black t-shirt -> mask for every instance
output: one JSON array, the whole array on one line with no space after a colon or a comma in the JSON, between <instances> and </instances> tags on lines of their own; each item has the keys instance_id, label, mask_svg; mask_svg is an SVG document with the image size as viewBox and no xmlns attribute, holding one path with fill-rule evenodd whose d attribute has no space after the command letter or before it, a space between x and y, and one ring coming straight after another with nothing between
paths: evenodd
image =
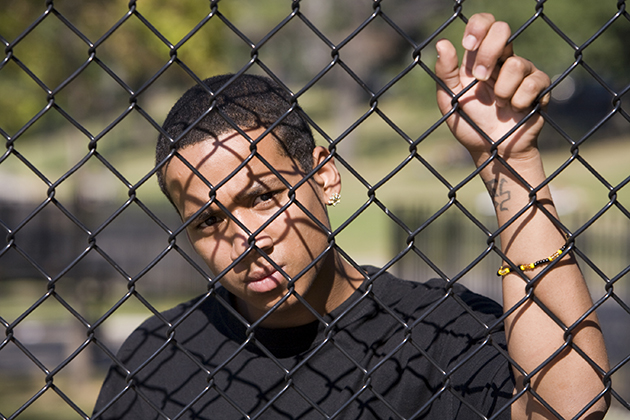
<instances>
[{"instance_id":1,"label":"black t-shirt","mask_svg":"<svg viewBox=\"0 0 630 420\"><path fill-rule=\"evenodd\" d=\"M113 364L103 385L94 413L104 410L99 419L164 419L159 410L169 418L194 419L242 419L248 416L263 419L323 419L336 415L335 419L477 419L501 412L500 418L509 418L513 381L508 363L502 354L505 350L505 336L497 320L502 311L499 305L458 285L450 289L441 280L418 283L400 280L386 273L374 278L375 268L366 267L371 276L349 299L320 321L293 328L248 330L230 304L231 296L224 288L217 288L214 295L198 298L147 320L124 343L118 355L121 365Z\"/></svg>"}]
</instances>

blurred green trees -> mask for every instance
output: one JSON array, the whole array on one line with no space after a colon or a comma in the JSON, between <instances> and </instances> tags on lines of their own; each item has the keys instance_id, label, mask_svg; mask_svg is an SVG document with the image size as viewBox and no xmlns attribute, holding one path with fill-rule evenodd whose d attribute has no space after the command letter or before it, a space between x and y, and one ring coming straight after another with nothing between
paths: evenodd
<instances>
[{"instance_id":1,"label":"blurred green trees","mask_svg":"<svg viewBox=\"0 0 630 420\"><path fill-rule=\"evenodd\" d=\"M103 113L110 113L116 100L142 88L171 58L171 45L176 45L211 12L209 6L197 0L180 1L156 0L149 3L139 2L138 6L130 9L126 0L63 0L52 3L54 9L42 1L5 0L0 5L0 38L5 45L7 56L0 71L0 127L11 136L48 104L52 91L56 103L73 117L79 119ZM207 66L226 72L228 63L221 59L225 54L225 44L221 41L224 25L215 25L213 20L200 29L176 55L185 57L186 65L196 70ZM181 73L167 72L164 78L174 85L190 84ZM109 73L113 72L120 79L117 84ZM72 81L67 80L78 70L82 70ZM162 35L153 32L152 27ZM117 25L116 31L110 30Z\"/></svg>"},{"instance_id":2,"label":"blurred green trees","mask_svg":"<svg viewBox=\"0 0 630 420\"><path fill-rule=\"evenodd\" d=\"M256 45L292 12L292 2L287 0L225 0L214 3L201 0L159 0L130 2L126 0L68 0L46 1L3 0L0 4L0 40L5 46L5 57L0 67L0 130L7 136L12 137L54 98L54 104L80 123L101 115L119 115L129 104L130 99L151 103L156 96L149 93L184 88L194 83L187 69L202 78L219 73L237 71L253 59L246 38ZM526 56L551 75L562 73L575 59L575 47L585 44L619 12L617 0L550 0L537 3L533 0L468 0L462 3L465 17L479 11L489 11L518 28L539 11L542 15L517 39L517 53ZM378 17L366 29L341 48L341 59L376 92L412 62L413 46ZM290 23L261 47L256 57L297 91L332 61L331 48L295 16ZM630 62L630 23L626 14L618 19L583 52L584 60L616 88L627 85ZM301 0L300 11L333 44L339 44L374 11L371 0ZM453 13L453 2L430 0L385 1L379 3L382 10L418 44L424 42ZM412 76L396 91L404 96L426 95L434 89L431 79ZM321 80L320 86L334 89L351 85L348 75L334 76L336 69ZM48 131L61 122L59 118L50 118L44 123L33 125L31 132ZM555 34L543 20L543 15L565 33L567 40ZM420 57L432 66L431 50L425 50ZM457 24L442 35L448 36L455 31L461 32L462 25ZM242 34L235 33L225 22L235 25ZM181 62L170 66L166 65L175 59ZM253 71L262 71L255 63ZM163 75L153 80L166 67Z\"/></svg>"}]
</instances>

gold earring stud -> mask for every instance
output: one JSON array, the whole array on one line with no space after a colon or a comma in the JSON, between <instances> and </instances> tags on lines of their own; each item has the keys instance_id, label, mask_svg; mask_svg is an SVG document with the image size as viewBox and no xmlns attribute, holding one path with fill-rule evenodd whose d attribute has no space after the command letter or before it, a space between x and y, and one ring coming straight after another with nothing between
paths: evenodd
<instances>
[{"instance_id":1,"label":"gold earring stud","mask_svg":"<svg viewBox=\"0 0 630 420\"><path fill-rule=\"evenodd\" d=\"M340 201L341 199L341 195L338 193L333 193L335 194L331 195L328 201L328 205L335 207Z\"/></svg>"}]
</instances>

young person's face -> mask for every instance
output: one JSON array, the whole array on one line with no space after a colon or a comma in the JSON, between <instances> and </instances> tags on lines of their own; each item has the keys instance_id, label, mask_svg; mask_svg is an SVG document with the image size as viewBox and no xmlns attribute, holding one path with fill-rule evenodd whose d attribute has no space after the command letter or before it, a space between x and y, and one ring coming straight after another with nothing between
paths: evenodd
<instances>
[{"instance_id":1,"label":"young person's face","mask_svg":"<svg viewBox=\"0 0 630 420\"><path fill-rule=\"evenodd\" d=\"M193 246L215 275L220 273L236 260L242 258L221 280L222 285L236 296L238 310L250 320L256 320L287 294L287 279L253 248L248 254L248 235L233 219L237 219L251 234L274 218L255 238L255 245L263 251L292 279L328 249L327 235L312 218L314 217L325 226L329 226L325 205L331 195L340 190L339 174L331 161L296 190L295 201L309 211L311 217L294 202L276 216L282 206L289 202L289 188L303 180L304 172L294 160L280 153L280 145L269 135L257 144L258 154L274 168L290 186L288 186L255 156L216 191L216 198L229 212L232 218L214 202L187 226L187 232ZM218 185L250 155L250 142L235 131L219 137L188 146L179 151L180 155L212 185ZM169 163L164 174L166 186L183 220L190 220L210 199L210 188L176 156ZM295 291L315 307L327 304L331 290L330 256L326 255L295 282ZM267 320L266 325L287 326L309 314L295 296L291 296ZM328 155L326 149L319 147L314 152L315 166ZM265 130L259 129L246 132L253 140Z\"/></svg>"}]
</instances>

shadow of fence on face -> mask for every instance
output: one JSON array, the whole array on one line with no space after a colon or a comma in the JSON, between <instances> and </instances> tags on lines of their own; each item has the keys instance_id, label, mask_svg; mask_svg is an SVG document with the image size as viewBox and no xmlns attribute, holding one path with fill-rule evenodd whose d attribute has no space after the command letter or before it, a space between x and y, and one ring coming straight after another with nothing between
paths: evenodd
<instances>
[{"instance_id":1,"label":"shadow of fence on face","mask_svg":"<svg viewBox=\"0 0 630 420\"><path fill-rule=\"evenodd\" d=\"M131 283L120 271L135 280L134 289L152 304L166 298L171 306L187 297L203 293L207 288L207 281L179 254L171 251L147 273L139 275L168 245L168 234L138 206L133 204L108 223L120 204L80 202L68 206L68 210L90 231L99 231L94 242L107 258L92 249L79 262L75 261L90 245L90 236L52 204L32 216L36 203L1 202L0 219L8 240L0 252L0 299L15 306L12 314L6 315L7 308L0 308L0 315L10 323L25 312L54 285L55 291L79 313L91 322L103 315L108 306L125 295ZM614 208L596 221L577 238L576 245L608 279L616 279L612 285L613 293L597 309L613 367L630 357L630 336L627 332L630 324L630 291L628 276L618 275L627 267L630 253L630 221ZM458 210L453 207L414 236L414 246L449 278L454 278L487 248L487 235ZM49 367L61 362L85 339L86 329L64 308L57 306L66 315L55 322L47 318L46 311L28 313L15 331L34 354ZM501 281L495 274L502 260L492 251L458 280L474 291L501 302ZM131 313L127 310L116 311L97 333L115 352L129 332L151 313L144 307L140 313ZM394 264L390 271L403 279L422 281L439 275L412 250ZM0 376L38 372L39 368L13 345L0 349ZM84 378L95 366L102 372L110 360L98 351L89 353L70 373L74 378ZM421 208L401 208L393 211L411 230L415 230L431 217L433 213ZM580 263L595 302L607 295L606 281L582 259ZM624 364L613 376L613 387L626 401L630 401L630 364ZM151 206L151 211L172 230L182 223L169 206ZM396 255L406 246L408 235L401 227L391 231L392 255ZM563 223L572 231L579 229L593 215L575 213L563 216ZM176 243L201 264L182 234ZM497 229L493 216L479 216L479 221L490 230Z\"/></svg>"}]
</instances>

